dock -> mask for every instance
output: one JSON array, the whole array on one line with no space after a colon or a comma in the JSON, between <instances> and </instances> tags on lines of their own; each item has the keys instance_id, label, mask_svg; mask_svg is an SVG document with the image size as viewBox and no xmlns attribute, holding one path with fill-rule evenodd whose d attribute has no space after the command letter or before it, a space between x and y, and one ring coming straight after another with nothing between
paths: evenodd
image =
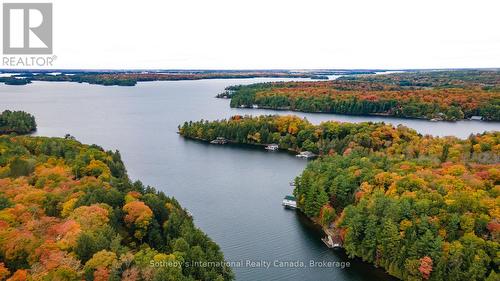
<instances>
[{"instance_id":1,"label":"dock","mask_svg":"<svg viewBox=\"0 0 500 281\"><path fill-rule=\"evenodd\" d=\"M328 228L323 228L323 232L324 231L326 235L325 237L321 239L325 244L328 248L335 249L343 248L343 243L339 232L337 228L332 228L334 229Z\"/></svg>"},{"instance_id":2,"label":"dock","mask_svg":"<svg viewBox=\"0 0 500 281\"><path fill-rule=\"evenodd\" d=\"M323 238L320 239L326 244L328 248L336 249L334 248L342 248L342 244L340 243L335 243L331 237L332 236L327 236Z\"/></svg>"},{"instance_id":3,"label":"dock","mask_svg":"<svg viewBox=\"0 0 500 281\"><path fill-rule=\"evenodd\" d=\"M228 142L228 140L222 137L217 137L216 139L211 141L210 143L213 144L217 144L221 145L229 143Z\"/></svg>"}]
</instances>

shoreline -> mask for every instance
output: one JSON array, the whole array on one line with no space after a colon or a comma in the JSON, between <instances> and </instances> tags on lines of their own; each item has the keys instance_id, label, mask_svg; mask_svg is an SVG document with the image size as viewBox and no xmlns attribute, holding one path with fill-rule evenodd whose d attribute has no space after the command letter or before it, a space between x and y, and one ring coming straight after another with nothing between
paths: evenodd
<instances>
[{"instance_id":1,"label":"shoreline","mask_svg":"<svg viewBox=\"0 0 500 281\"><path fill-rule=\"evenodd\" d=\"M226 145L233 146L237 146L248 147L254 149L257 147L261 147L263 148L267 146L267 144L249 143L240 143L232 140L226 139L227 143L225 144L214 144L212 145L218 146L222 146ZM178 135L186 139L200 142L211 145L210 140L199 138L187 136L184 135L179 132L177 132ZM295 155L299 154L302 151L291 149L284 149L280 148L275 152L282 152Z\"/></svg>"},{"instance_id":2,"label":"shoreline","mask_svg":"<svg viewBox=\"0 0 500 281\"><path fill-rule=\"evenodd\" d=\"M398 119L419 120L433 122L443 122L454 123L460 121L473 121L491 123L500 123L500 121L490 120L477 120L469 119L447 120L434 120L422 117L411 117L399 116L381 113L365 114L359 114L339 113L324 111L303 111L284 107L276 108L268 106L260 106L259 104L259 108L255 108L248 106L243 107L239 106L231 106L231 108L240 109L247 109L251 110L256 109L270 110L281 111L287 111L304 113L313 114L321 114L342 115L349 116L372 117L385 117ZM223 98L215 97L221 99L225 99L229 100L231 98Z\"/></svg>"}]
</instances>

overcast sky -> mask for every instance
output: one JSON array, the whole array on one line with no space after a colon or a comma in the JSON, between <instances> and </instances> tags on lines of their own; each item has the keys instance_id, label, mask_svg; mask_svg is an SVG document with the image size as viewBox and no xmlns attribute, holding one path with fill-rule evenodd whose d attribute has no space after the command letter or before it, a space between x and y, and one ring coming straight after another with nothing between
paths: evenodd
<instances>
[{"instance_id":1,"label":"overcast sky","mask_svg":"<svg viewBox=\"0 0 500 281\"><path fill-rule=\"evenodd\" d=\"M388 69L415 68L500 67L500 0L420 0L416 1L400 0L343 0L302 0L251 0L247 1L229 0L181 0L177 1L161 0L157 1L145 0L128 1L124 0L71 0L19 1L11 0L5 2L54 2L54 54L58 57L54 68L92 68L233 69L259 69L280 68L293 69L316 68L384 68Z\"/></svg>"}]
</instances>

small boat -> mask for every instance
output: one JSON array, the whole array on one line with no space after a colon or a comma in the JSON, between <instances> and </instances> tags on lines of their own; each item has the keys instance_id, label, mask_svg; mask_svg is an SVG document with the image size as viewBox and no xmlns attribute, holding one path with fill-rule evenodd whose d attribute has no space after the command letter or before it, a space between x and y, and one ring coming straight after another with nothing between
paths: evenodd
<instances>
[{"instance_id":1,"label":"small boat","mask_svg":"<svg viewBox=\"0 0 500 281\"><path fill-rule=\"evenodd\" d=\"M313 158L317 156L313 153L309 151L303 151L305 152L300 152L300 153L296 155L296 157L301 158L303 158L308 159Z\"/></svg>"},{"instance_id":2,"label":"small boat","mask_svg":"<svg viewBox=\"0 0 500 281\"><path fill-rule=\"evenodd\" d=\"M291 195L288 195L283 199L282 204L285 208L289 208L293 209L297 208L296 198L295 197Z\"/></svg>"},{"instance_id":3,"label":"small boat","mask_svg":"<svg viewBox=\"0 0 500 281\"><path fill-rule=\"evenodd\" d=\"M226 144L228 142L227 139L226 139L222 137L217 137L216 139L211 141L210 143L213 144Z\"/></svg>"},{"instance_id":4,"label":"small boat","mask_svg":"<svg viewBox=\"0 0 500 281\"><path fill-rule=\"evenodd\" d=\"M291 186L295 186L295 182L294 181L290 181L289 184Z\"/></svg>"},{"instance_id":5,"label":"small boat","mask_svg":"<svg viewBox=\"0 0 500 281\"><path fill-rule=\"evenodd\" d=\"M269 151L275 151L279 149L279 146L276 144L270 144L266 146L265 149Z\"/></svg>"}]
</instances>

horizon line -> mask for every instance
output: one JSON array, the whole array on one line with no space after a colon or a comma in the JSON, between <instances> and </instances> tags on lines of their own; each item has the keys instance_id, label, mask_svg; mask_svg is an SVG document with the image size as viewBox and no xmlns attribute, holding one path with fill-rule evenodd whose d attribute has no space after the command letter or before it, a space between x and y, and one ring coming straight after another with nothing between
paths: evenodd
<instances>
[{"instance_id":1,"label":"horizon line","mask_svg":"<svg viewBox=\"0 0 500 281\"><path fill-rule=\"evenodd\" d=\"M458 67L444 68L439 67L437 68L247 68L205 68L0 68L0 72L25 71L29 72L67 71L144 71L410 71L415 70L419 71L430 70L500 70L500 67Z\"/></svg>"}]
</instances>

